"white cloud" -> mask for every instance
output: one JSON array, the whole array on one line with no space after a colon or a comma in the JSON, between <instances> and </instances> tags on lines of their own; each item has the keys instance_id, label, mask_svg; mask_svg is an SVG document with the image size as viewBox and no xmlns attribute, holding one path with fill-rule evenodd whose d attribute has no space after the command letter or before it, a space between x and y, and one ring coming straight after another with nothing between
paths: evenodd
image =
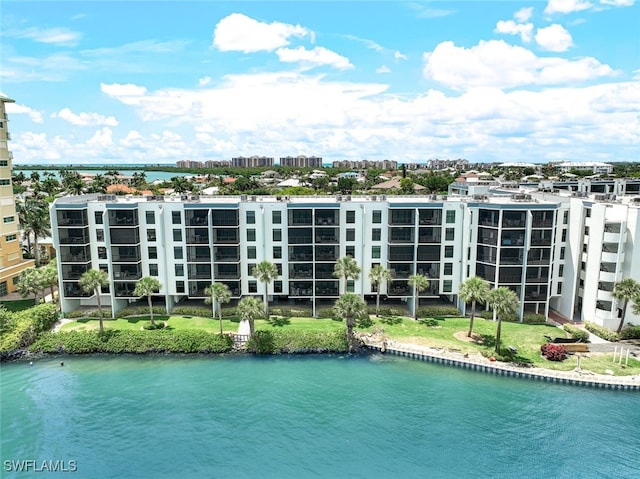
<instances>
[{"instance_id":1,"label":"white cloud","mask_svg":"<svg viewBox=\"0 0 640 479\"><path fill-rule=\"evenodd\" d=\"M83 35L81 33L70 30L66 28L43 28L31 27L20 30L10 30L4 33L5 35L16 38L25 38L40 43L52 44L64 46L75 46Z\"/></svg>"},{"instance_id":2,"label":"white cloud","mask_svg":"<svg viewBox=\"0 0 640 479\"><path fill-rule=\"evenodd\" d=\"M517 11L514 15L514 17L518 23L523 23L528 21L532 16L534 8L532 7L526 7Z\"/></svg>"},{"instance_id":3,"label":"white cloud","mask_svg":"<svg viewBox=\"0 0 640 479\"><path fill-rule=\"evenodd\" d=\"M526 43L530 42L532 38L533 28L533 24L529 23L517 23L512 20L502 21L502 20L497 22L494 32L503 34L520 35L522 41Z\"/></svg>"},{"instance_id":4,"label":"white cloud","mask_svg":"<svg viewBox=\"0 0 640 479\"><path fill-rule=\"evenodd\" d=\"M161 42L154 40L143 40L125 44L115 47L107 47L83 50L81 52L82 56L97 57L114 57L139 53L146 54L165 54L179 52L183 51L189 42L182 40L178 40Z\"/></svg>"},{"instance_id":5,"label":"white cloud","mask_svg":"<svg viewBox=\"0 0 640 479\"><path fill-rule=\"evenodd\" d=\"M335 52L322 47L316 47L312 50L308 50L303 47L299 47L294 49L286 48L280 48L275 51L281 62L290 63L300 63L303 67L310 68L321 66L330 66L337 69L343 70L353 68L348 58L342 56Z\"/></svg>"},{"instance_id":6,"label":"white cloud","mask_svg":"<svg viewBox=\"0 0 640 479\"><path fill-rule=\"evenodd\" d=\"M42 113L27 106L21 104L15 103L7 103L5 105L7 113L11 115L16 114L27 114L32 122L39 124L43 124L43 117Z\"/></svg>"},{"instance_id":7,"label":"white cloud","mask_svg":"<svg viewBox=\"0 0 640 479\"><path fill-rule=\"evenodd\" d=\"M212 81L212 78L208 76L206 76L204 77L199 79L198 82L198 86L202 87L205 86L209 85Z\"/></svg>"},{"instance_id":8,"label":"white cloud","mask_svg":"<svg viewBox=\"0 0 640 479\"><path fill-rule=\"evenodd\" d=\"M52 118L59 118L64 120L73 125L80 126L118 126L118 121L112 116L106 116L95 113L88 113L82 112L78 114L73 113L70 109L65 108L56 113L52 114Z\"/></svg>"},{"instance_id":9,"label":"white cloud","mask_svg":"<svg viewBox=\"0 0 640 479\"><path fill-rule=\"evenodd\" d=\"M600 0L600 4L615 6L626 7L634 5L635 1L636 0Z\"/></svg>"},{"instance_id":10,"label":"white cloud","mask_svg":"<svg viewBox=\"0 0 640 479\"><path fill-rule=\"evenodd\" d=\"M3 61L2 67L0 70L0 77L8 82L22 82L41 81L54 82L65 81L70 73L73 72L87 69L87 66L83 64L75 58L69 55L58 53L43 57L12 56Z\"/></svg>"},{"instance_id":11,"label":"white cloud","mask_svg":"<svg viewBox=\"0 0 640 479\"><path fill-rule=\"evenodd\" d=\"M425 64L423 72L425 78L433 80L455 89L462 90L473 87L490 86L501 88L511 88L527 85L562 85L585 81L617 74L609 66L599 63L596 59L588 57L573 61L558 57L538 57L531 51L522 47L510 45L501 41L482 41L477 45L470 48L458 47L449 41L440 43L432 52L424 53L423 57Z\"/></svg>"},{"instance_id":12,"label":"white cloud","mask_svg":"<svg viewBox=\"0 0 640 479\"><path fill-rule=\"evenodd\" d=\"M391 71L391 69L385 65L383 65L376 69L376 73L381 74L390 73Z\"/></svg>"},{"instance_id":13,"label":"white cloud","mask_svg":"<svg viewBox=\"0 0 640 479\"><path fill-rule=\"evenodd\" d=\"M590 8L594 5L587 0L549 0L549 1L544 11L544 13L549 15L557 13L565 14L585 10Z\"/></svg>"},{"instance_id":14,"label":"white cloud","mask_svg":"<svg viewBox=\"0 0 640 479\"><path fill-rule=\"evenodd\" d=\"M107 127L103 127L103 128L95 132L95 134L86 142L89 147L99 148L103 149L111 147L113 144L112 134L112 130Z\"/></svg>"},{"instance_id":15,"label":"white cloud","mask_svg":"<svg viewBox=\"0 0 640 479\"><path fill-rule=\"evenodd\" d=\"M215 28L213 36L213 46L222 51L239 51L245 53L250 53L262 51L272 51L278 48L288 46L290 37L304 38L312 32L299 25L294 25L277 22L264 23L239 13L233 13L219 21Z\"/></svg>"},{"instance_id":16,"label":"white cloud","mask_svg":"<svg viewBox=\"0 0 640 479\"><path fill-rule=\"evenodd\" d=\"M407 60L408 58L407 56L403 54L399 51L395 51L394 56L395 59L398 60Z\"/></svg>"},{"instance_id":17,"label":"white cloud","mask_svg":"<svg viewBox=\"0 0 640 479\"><path fill-rule=\"evenodd\" d=\"M561 25L557 24L554 24L547 27L541 28L538 29L535 37L536 42L542 49L555 52L563 52L567 50L574 44L570 33Z\"/></svg>"},{"instance_id":18,"label":"white cloud","mask_svg":"<svg viewBox=\"0 0 640 479\"><path fill-rule=\"evenodd\" d=\"M364 44L367 48L372 49L378 52L381 52L385 50L383 46L374 41L367 39L358 37L354 35L342 35L344 38Z\"/></svg>"}]
</instances>

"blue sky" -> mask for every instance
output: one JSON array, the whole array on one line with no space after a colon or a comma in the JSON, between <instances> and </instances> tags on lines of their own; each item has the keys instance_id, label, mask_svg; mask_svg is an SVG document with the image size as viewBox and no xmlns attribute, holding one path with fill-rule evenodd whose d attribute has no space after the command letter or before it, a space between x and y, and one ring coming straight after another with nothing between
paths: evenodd
<instances>
[{"instance_id":1,"label":"blue sky","mask_svg":"<svg viewBox=\"0 0 640 479\"><path fill-rule=\"evenodd\" d=\"M470 162L511 161L639 161L640 155L640 7L632 0L466 1L352 1L217 2L125 1L4 1L0 15L0 92L17 102L8 106L15 164L174 163L179 160L226 160L238 155L316 155L328 162L344 159L395 160L401 162L424 162L433 158L467 158Z\"/></svg>"}]
</instances>

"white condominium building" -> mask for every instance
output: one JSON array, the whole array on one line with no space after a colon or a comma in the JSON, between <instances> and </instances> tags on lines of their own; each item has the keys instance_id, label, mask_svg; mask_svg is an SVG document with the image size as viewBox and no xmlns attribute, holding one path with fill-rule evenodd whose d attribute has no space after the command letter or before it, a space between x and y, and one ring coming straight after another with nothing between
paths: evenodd
<instances>
[{"instance_id":1,"label":"white condominium building","mask_svg":"<svg viewBox=\"0 0 640 479\"><path fill-rule=\"evenodd\" d=\"M61 302L63 314L83 306L96 305L96 298L80 289L77 279L90 268L105 270L109 275L109 287L102 292L101 301L117 311L130 303L137 279L154 275L163 286L156 299L169 309L184 299L204 299L204 289L213 282L227 283L235 299L248 295L262 296L264 287L251 274L254 265L265 259L277 265L280 275L269 288L271 301L299 300L314 307L335 301L345 288L372 300L376 292L368 278L371 267L380 263L390 270L393 280L380 286L383 297L412 304L412 291L407 282L413 273L428 276L431 286L420 294L423 305L431 300L451 303L464 310L456 295L462 282L475 274L488 280L492 286L508 286L520 296L520 318L529 313L547 315L551 312L572 320L589 320L614 329L618 325L621 303L610 296L614 283L628 276L640 280L640 249L635 248L640 230L638 215L640 203L629 197L617 200L555 190L463 196L319 196L309 197L243 196L121 197L102 195L57 198L51 209L52 232L59 259ZM359 279L345 283L331 275L337 258L351 255L363 269ZM630 323L639 320L629 310L627 318Z\"/></svg>"}]
</instances>

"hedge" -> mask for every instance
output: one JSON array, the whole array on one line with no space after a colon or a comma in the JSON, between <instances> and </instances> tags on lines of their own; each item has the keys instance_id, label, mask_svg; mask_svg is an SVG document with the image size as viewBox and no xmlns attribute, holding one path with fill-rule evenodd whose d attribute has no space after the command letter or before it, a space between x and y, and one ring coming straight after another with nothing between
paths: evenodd
<instances>
[{"instance_id":1,"label":"hedge","mask_svg":"<svg viewBox=\"0 0 640 479\"><path fill-rule=\"evenodd\" d=\"M418 317L424 318L447 317L460 317L461 313L456 307L450 306L431 306L427 307L423 307L418 309Z\"/></svg>"},{"instance_id":2,"label":"hedge","mask_svg":"<svg viewBox=\"0 0 640 479\"><path fill-rule=\"evenodd\" d=\"M99 318L99 311L97 307L93 309L79 309L66 313L65 314L65 318L73 319L80 318ZM102 308L103 318L113 318L111 308Z\"/></svg>"},{"instance_id":3,"label":"hedge","mask_svg":"<svg viewBox=\"0 0 640 479\"><path fill-rule=\"evenodd\" d=\"M590 332L594 334L599 337L608 341L617 341L618 337L617 333L609 329L591 322L585 320L585 328Z\"/></svg>"},{"instance_id":4,"label":"hedge","mask_svg":"<svg viewBox=\"0 0 640 479\"><path fill-rule=\"evenodd\" d=\"M573 325L569 324L564 324L563 329L570 334L573 339L578 339L583 342L588 343L589 341L589 336L588 332Z\"/></svg>"},{"instance_id":5,"label":"hedge","mask_svg":"<svg viewBox=\"0 0 640 479\"><path fill-rule=\"evenodd\" d=\"M115 316L117 320L117 318L124 318L134 316L140 316L149 315L149 310L148 306L129 306L118 311ZM152 309L154 315L165 315L167 314L165 306L153 306Z\"/></svg>"},{"instance_id":6,"label":"hedge","mask_svg":"<svg viewBox=\"0 0 640 479\"><path fill-rule=\"evenodd\" d=\"M506 315L502 317L502 321L509 322L518 322L519 320L518 315L516 314L512 314L510 315ZM487 319L493 319L493 311L488 310L490 311L482 311L480 315L482 318Z\"/></svg>"},{"instance_id":7,"label":"hedge","mask_svg":"<svg viewBox=\"0 0 640 479\"><path fill-rule=\"evenodd\" d=\"M348 345L345 331L318 332L308 331L282 330L277 330L273 331L259 331L247 342L246 351L261 354L302 353L326 353L331 352L340 353L348 351Z\"/></svg>"},{"instance_id":8,"label":"hedge","mask_svg":"<svg viewBox=\"0 0 640 479\"><path fill-rule=\"evenodd\" d=\"M72 354L105 353L134 353L138 354L151 353L222 353L230 351L233 346L233 338L228 335L220 335L197 330L168 330L146 331L122 330L108 330L102 333L91 331L76 331L52 333L45 333L30 347L30 351L39 353Z\"/></svg>"},{"instance_id":9,"label":"hedge","mask_svg":"<svg viewBox=\"0 0 640 479\"><path fill-rule=\"evenodd\" d=\"M210 318L212 317L212 307L194 306L175 306L171 311L171 315L192 316ZM216 308L216 319L218 316L218 312Z\"/></svg>"},{"instance_id":10,"label":"hedge","mask_svg":"<svg viewBox=\"0 0 640 479\"><path fill-rule=\"evenodd\" d=\"M634 324L629 324L623 329L619 335L619 339L627 340L628 339L640 339L640 326L632 325Z\"/></svg>"},{"instance_id":11,"label":"hedge","mask_svg":"<svg viewBox=\"0 0 640 479\"><path fill-rule=\"evenodd\" d=\"M41 333L52 328L59 318L59 313L56 305L50 303L46 303L21 311L13 313L5 312L11 317L7 322L7 327L3 333L0 342L0 352L7 352L28 346L34 342Z\"/></svg>"}]
</instances>

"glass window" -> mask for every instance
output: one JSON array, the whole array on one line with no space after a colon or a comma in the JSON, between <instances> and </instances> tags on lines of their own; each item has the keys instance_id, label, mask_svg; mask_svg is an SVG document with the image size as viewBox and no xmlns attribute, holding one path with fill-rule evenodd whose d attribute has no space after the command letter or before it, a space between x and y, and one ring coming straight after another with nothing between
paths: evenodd
<instances>
[{"instance_id":1,"label":"glass window","mask_svg":"<svg viewBox=\"0 0 640 479\"><path fill-rule=\"evenodd\" d=\"M452 280L444 280L443 283L443 292L452 292Z\"/></svg>"},{"instance_id":2,"label":"glass window","mask_svg":"<svg viewBox=\"0 0 640 479\"><path fill-rule=\"evenodd\" d=\"M182 240L182 230L180 229L173 229L173 240L177 242L183 241Z\"/></svg>"},{"instance_id":3,"label":"glass window","mask_svg":"<svg viewBox=\"0 0 640 479\"><path fill-rule=\"evenodd\" d=\"M562 294L562 282L558 282L560 283L557 283L557 293L558 295Z\"/></svg>"},{"instance_id":4,"label":"glass window","mask_svg":"<svg viewBox=\"0 0 640 479\"><path fill-rule=\"evenodd\" d=\"M562 265L559 265L558 274L559 277L563 277L564 265L560 264Z\"/></svg>"},{"instance_id":5,"label":"glass window","mask_svg":"<svg viewBox=\"0 0 640 479\"><path fill-rule=\"evenodd\" d=\"M104 230L102 229L97 229L96 232L97 241L104 241Z\"/></svg>"},{"instance_id":6,"label":"glass window","mask_svg":"<svg viewBox=\"0 0 640 479\"><path fill-rule=\"evenodd\" d=\"M148 255L149 259L157 259L157 247L153 246L155 247L149 247L148 250Z\"/></svg>"},{"instance_id":7,"label":"glass window","mask_svg":"<svg viewBox=\"0 0 640 479\"><path fill-rule=\"evenodd\" d=\"M255 224L256 220L255 219L255 211L246 211L246 223L249 224Z\"/></svg>"},{"instance_id":8,"label":"glass window","mask_svg":"<svg viewBox=\"0 0 640 479\"><path fill-rule=\"evenodd\" d=\"M353 293L355 289L355 287L354 280L349 279L347 282L346 286L347 292Z\"/></svg>"},{"instance_id":9,"label":"glass window","mask_svg":"<svg viewBox=\"0 0 640 479\"><path fill-rule=\"evenodd\" d=\"M248 263L247 268L247 272L248 276L253 276L253 269L255 268L256 264L254 263Z\"/></svg>"},{"instance_id":10,"label":"glass window","mask_svg":"<svg viewBox=\"0 0 640 479\"><path fill-rule=\"evenodd\" d=\"M589 226L585 226L584 231L584 235L589 235Z\"/></svg>"},{"instance_id":11,"label":"glass window","mask_svg":"<svg viewBox=\"0 0 640 479\"><path fill-rule=\"evenodd\" d=\"M563 224L568 224L568 216L569 212L568 211L564 211L563 214Z\"/></svg>"},{"instance_id":12,"label":"glass window","mask_svg":"<svg viewBox=\"0 0 640 479\"><path fill-rule=\"evenodd\" d=\"M355 241L355 229L353 228L348 228L346 231L346 240L349 241Z\"/></svg>"},{"instance_id":13,"label":"glass window","mask_svg":"<svg viewBox=\"0 0 640 479\"><path fill-rule=\"evenodd\" d=\"M591 208L586 208L585 213L587 218L591 217Z\"/></svg>"},{"instance_id":14,"label":"glass window","mask_svg":"<svg viewBox=\"0 0 640 479\"><path fill-rule=\"evenodd\" d=\"M275 280L274 283L274 293L282 293L283 291L283 282L280 280Z\"/></svg>"},{"instance_id":15,"label":"glass window","mask_svg":"<svg viewBox=\"0 0 640 479\"><path fill-rule=\"evenodd\" d=\"M355 258L355 246L346 246L346 256L350 256L353 258Z\"/></svg>"},{"instance_id":16,"label":"glass window","mask_svg":"<svg viewBox=\"0 0 640 479\"><path fill-rule=\"evenodd\" d=\"M274 229L273 232L273 241L281 241L282 231L281 229Z\"/></svg>"},{"instance_id":17,"label":"glass window","mask_svg":"<svg viewBox=\"0 0 640 479\"><path fill-rule=\"evenodd\" d=\"M455 223L456 213L456 211L454 210L447 210L446 213L446 223Z\"/></svg>"},{"instance_id":18,"label":"glass window","mask_svg":"<svg viewBox=\"0 0 640 479\"><path fill-rule=\"evenodd\" d=\"M372 223L377 224L381 223L382 221L381 222L382 211L380 210L374 210L372 213Z\"/></svg>"},{"instance_id":19,"label":"glass window","mask_svg":"<svg viewBox=\"0 0 640 479\"><path fill-rule=\"evenodd\" d=\"M445 240L450 241L455 239L455 228L446 228L445 231Z\"/></svg>"},{"instance_id":20,"label":"glass window","mask_svg":"<svg viewBox=\"0 0 640 479\"><path fill-rule=\"evenodd\" d=\"M184 281L176 281L176 292L179 293L184 293L185 291L185 286Z\"/></svg>"},{"instance_id":21,"label":"glass window","mask_svg":"<svg viewBox=\"0 0 640 479\"><path fill-rule=\"evenodd\" d=\"M180 211L172 211L172 224L181 224L181 215Z\"/></svg>"},{"instance_id":22,"label":"glass window","mask_svg":"<svg viewBox=\"0 0 640 479\"><path fill-rule=\"evenodd\" d=\"M107 251L105 247L98 247L98 258L101 259L107 259Z\"/></svg>"},{"instance_id":23,"label":"glass window","mask_svg":"<svg viewBox=\"0 0 640 479\"><path fill-rule=\"evenodd\" d=\"M175 276L180 277L180 276L184 276L184 265L182 264L175 264Z\"/></svg>"},{"instance_id":24,"label":"glass window","mask_svg":"<svg viewBox=\"0 0 640 479\"><path fill-rule=\"evenodd\" d=\"M6 242L15 241L17 239L17 235L15 234L8 234L10 235L6 235L5 240Z\"/></svg>"},{"instance_id":25,"label":"glass window","mask_svg":"<svg viewBox=\"0 0 640 479\"><path fill-rule=\"evenodd\" d=\"M567 229L563 229L562 232L561 241L564 242L566 241L567 237Z\"/></svg>"},{"instance_id":26,"label":"glass window","mask_svg":"<svg viewBox=\"0 0 640 479\"><path fill-rule=\"evenodd\" d=\"M155 213L152 211L147 211L145 212L146 218L146 223L149 224L155 224Z\"/></svg>"},{"instance_id":27,"label":"glass window","mask_svg":"<svg viewBox=\"0 0 640 479\"><path fill-rule=\"evenodd\" d=\"M355 210L348 210L346 213L346 221L348 224L352 224L355 223Z\"/></svg>"},{"instance_id":28,"label":"glass window","mask_svg":"<svg viewBox=\"0 0 640 479\"><path fill-rule=\"evenodd\" d=\"M381 239L381 228L373 228L372 231L372 241L380 241Z\"/></svg>"},{"instance_id":29,"label":"glass window","mask_svg":"<svg viewBox=\"0 0 640 479\"><path fill-rule=\"evenodd\" d=\"M281 211L277 210L278 211L272 211L272 223L275 224L281 224Z\"/></svg>"},{"instance_id":30,"label":"glass window","mask_svg":"<svg viewBox=\"0 0 640 479\"><path fill-rule=\"evenodd\" d=\"M6 216L3 221L5 222L3 223L13 223L14 221L14 216Z\"/></svg>"},{"instance_id":31,"label":"glass window","mask_svg":"<svg viewBox=\"0 0 640 479\"><path fill-rule=\"evenodd\" d=\"M152 276L158 276L158 265L156 264L150 263L149 266L149 275Z\"/></svg>"},{"instance_id":32,"label":"glass window","mask_svg":"<svg viewBox=\"0 0 640 479\"><path fill-rule=\"evenodd\" d=\"M254 246L248 246L247 249L247 258L250 259L256 259L256 247Z\"/></svg>"},{"instance_id":33,"label":"glass window","mask_svg":"<svg viewBox=\"0 0 640 479\"><path fill-rule=\"evenodd\" d=\"M453 263L445 263L444 266L444 275L445 275L449 276L453 274L453 270L452 272L453 267Z\"/></svg>"},{"instance_id":34,"label":"glass window","mask_svg":"<svg viewBox=\"0 0 640 479\"><path fill-rule=\"evenodd\" d=\"M454 250L453 246L445 246L444 253L445 258L452 258L454 254Z\"/></svg>"},{"instance_id":35,"label":"glass window","mask_svg":"<svg viewBox=\"0 0 640 479\"><path fill-rule=\"evenodd\" d=\"M147 241L156 241L156 230L154 229L147 229Z\"/></svg>"},{"instance_id":36,"label":"glass window","mask_svg":"<svg viewBox=\"0 0 640 479\"><path fill-rule=\"evenodd\" d=\"M381 256L381 247L379 246L372 246L372 250L371 257L374 259L379 259Z\"/></svg>"},{"instance_id":37,"label":"glass window","mask_svg":"<svg viewBox=\"0 0 640 479\"><path fill-rule=\"evenodd\" d=\"M256 241L256 230L252 228L251 229L247 229L247 241L251 241L252 242Z\"/></svg>"},{"instance_id":38,"label":"glass window","mask_svg":"<svg viewBox=\"0 0 640 479\"><path fill-rule=\"evenodd\" d=\"M565 257L565 251L566 251L565 247L561 247L560 250L560 259L564 259Z\"/></svg>"},{"instance_id":39,"label":"glass window","mask_svg":"<svg viewBox=\"0 0 640 479\"><path fill-rule=\"evenodd\" d=\"M176 247L174 247L174 259L183 259L183 248L180 246Z\"/></svg>"},{"instance_id":40,"label":"glass window","mask_svg":"<svg viewBox=\"0 0 640 479\"><path fill-rule=\"evenodd\" d=\"M103 212L101 211L95 211L94 213L95 223L98 224L103 224Z\"/></svg>"},{"instance_id":41,"label":"glass window","mask_svg":"<svg viewBox=\"0 0 640 479\"><path fill-rule=\"evenodd\" d=\"M257 281L253 280L251 280L248 282L249 292L252 293L257 293Z\"/></svg>"},{"instance_id":42,"label":"glass window","mask_svg":"<svg viewBox=\"0 0 640 479\"><path fill-rule=\"evenodd\" d=\"M274 246L273 249L273 258L276 259L281 259L282 257L282 247L278 246Z\"/></svg>"}]
</instances>

